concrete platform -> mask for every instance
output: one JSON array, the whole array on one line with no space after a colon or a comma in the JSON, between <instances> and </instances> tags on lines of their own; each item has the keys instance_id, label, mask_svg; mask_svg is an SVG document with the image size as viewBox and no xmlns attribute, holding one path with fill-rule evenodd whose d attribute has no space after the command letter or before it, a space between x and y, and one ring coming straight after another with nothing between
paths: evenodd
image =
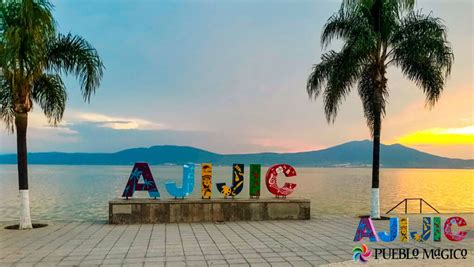
<instances>
[{"instance_id":1,"label":"concrete platform","mask_svg":"<svg viewBox=\"0 0 474 267\"><path fill-rule=\"evenodd\" d=\"M306 199L278 199L274 198L270 199L213 199L209 200L199 199L169 199L161 200L137 198L129 199L116 199L109 201L109 224L135 224L158 223L179 223L202 222L244 221L279 220L287 220L294 219L305 220L310 219L310 200Z\"/></svg>"}]
</instances>

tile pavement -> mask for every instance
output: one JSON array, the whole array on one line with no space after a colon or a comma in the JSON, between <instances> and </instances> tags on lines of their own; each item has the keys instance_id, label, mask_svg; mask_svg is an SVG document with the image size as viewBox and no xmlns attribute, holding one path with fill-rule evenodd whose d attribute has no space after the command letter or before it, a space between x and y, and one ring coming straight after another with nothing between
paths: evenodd
<instances>
[{"instance_id":1,"label":"tile pavement","mask_svg":"<svg viewBox=\"0 0 474 267\"><path fill-rule=\"evenodd\" d=\"M50 222L48 227L27 231L4 230L7 223L0 223L0 266L163 266L304 266L335 265L348 266L353 264L351 251L355 244L353 238L359 219L354 216L333 216L326 215L314 217L306 221L250 221L218 223L193 223L141 225L109 225L103 222ZM451 242L444 239L440 244L430 241L422 243L411 241L407 243L394 242L390 243L366 243L371 247L412 247L417 246L425 248L466 248L470 253L467 259L459 263L469 265L473 263L474 231L469 231L467 238L461 242ZM421 228L421 216L410 216L410 223L416 231ZM388 230L388 221L375 221L377 230ZM469 229L473 224L472 215L467 215ZM372 264L390 264L386 261L372 261ZM435 265L440 262L428 262L427 265Z\"/></svg>"}]
</instances>

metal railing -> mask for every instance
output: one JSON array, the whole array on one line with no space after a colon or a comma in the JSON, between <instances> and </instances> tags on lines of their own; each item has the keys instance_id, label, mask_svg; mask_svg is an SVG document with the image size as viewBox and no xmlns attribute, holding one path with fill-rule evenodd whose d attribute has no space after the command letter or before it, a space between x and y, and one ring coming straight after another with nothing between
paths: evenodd
<instances>
[{"instance_id":1,"label":"metal railing","mask_svg":"<svg viewBox=\"0 0 474 267\"><path fill-rule=\"evenodd\" d=\"M423 208L423 203L425 203L427 205L437 213L439 214L440 212L435 208L423 199L421 198L406 198L403 200L387 212L385 213L387 214L391 212L403 203L405 203L405 214L409 213L408 212L408 201L413 200L418 200L419 202L420 212L419 212L421 215Z\"/></svg>"}]
</instances>

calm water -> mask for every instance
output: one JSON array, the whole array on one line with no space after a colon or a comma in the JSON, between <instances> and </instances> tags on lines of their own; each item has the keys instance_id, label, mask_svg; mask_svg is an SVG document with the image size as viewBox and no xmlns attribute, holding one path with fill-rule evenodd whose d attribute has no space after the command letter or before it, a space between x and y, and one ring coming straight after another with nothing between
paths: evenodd
<instances>
[{"instance_id":1,"label":"calm water","mask_svg":"<svg viewBox=\"0 0 474 267\"><path fill-rule=\"evenodd\" d=\"M32 216L34 220L106 220L108 215L108 200L120 196L133 166L63 166L31 165L29 170L30 174L30 195ZM441 212L474 212L474 170L393 169L382 169L381 174L381 210L385 212L406 197L422 197ZM299 197L310 198L312 202L312 214L322 213L339 214L368 214L370 205L370 182L371 170L367 168L296 168L298 176L294 178L280 178L279 184L290 180L298 185L291 197ZM16 220L18 216L18 196L17 173L15 165L0 165L0 221ZM152 171L162 198L169 198L163 183L169 180L180 181L182 173L181 167L169 166L152 166ZM230 183L231 167L214 167L214 182L219 181ZM200 198L200 167L196 166L196 183L192 198ZM244 183L244 191L238 196L245 199L248 195L248 189ZM413 212L417 212L419 203L413 202L409 207ZM272 197L263 184L262 197ZM248 179L248 167L244 179ZM262 177L267 169L262 168ZM140 192L138 196L148 196ZM399 212L404 210L400 207Z\"/></svg>"}]
</instances>

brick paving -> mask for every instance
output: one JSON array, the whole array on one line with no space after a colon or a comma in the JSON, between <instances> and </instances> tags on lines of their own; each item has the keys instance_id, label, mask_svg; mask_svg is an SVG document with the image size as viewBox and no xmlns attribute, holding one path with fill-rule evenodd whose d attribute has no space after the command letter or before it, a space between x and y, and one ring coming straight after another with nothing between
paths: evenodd
<instances>
[{"instance_id":1,"label":"brick paving","mask_svg":"<svg viewBox=\"0 0 474 267\"><path fill-rule=\"evenodd\" d=\"M352 242L359 219L353 216L318 216L306 221L251 221L216 223L193 223L141 225L109 225L103 222L50 222L48 227L26 231L10 230L2 229L8 223L0 223L0 266L174 266L314 266L325 265L344 266L355 265L352 261L352 248L358 243ZM473 219L472 215L460 215L467 220L469 231L466 239L460 242L451 242L444 239L440 242L429 241L421 243L413 241L406 243L395 242L387 243L375 243L365 242L370 248L381 247L394 248L398 247L447 248L466 248L469 252L467 260L459 260L456 264L472 266L474 255ZM372 259L371 265L386 264L398 265L411 264L418 265L423 262L431 266L439 264L452 265L450 261L377 261ZM421 216L410 216L410 224L415 231L421 228ZM377 230L388 230L388 221L375 221Z\"/></svg>"}]
</instances>

